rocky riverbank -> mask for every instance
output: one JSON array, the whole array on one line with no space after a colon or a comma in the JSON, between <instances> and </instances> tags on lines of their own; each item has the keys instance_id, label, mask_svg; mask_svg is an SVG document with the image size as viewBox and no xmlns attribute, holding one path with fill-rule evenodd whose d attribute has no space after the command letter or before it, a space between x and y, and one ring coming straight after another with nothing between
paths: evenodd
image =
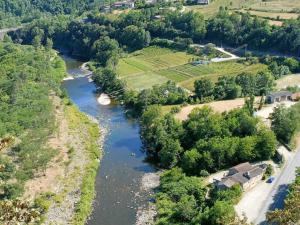
<instances>
[{"instance_id":1,"label":"rocky riverbank","mask_svg":"<svg viewBox=\"0 0 300 225\"><path fill-rule=\"evenodd\" d=\"M160 176L161 172L159 171L160 172L146 173L142 178L141 183L140 192L146 192L151 197L152 195L152 199L149 199L149 200L148 204L141 206L138 207L136 218L137 218L136 223L135 225L150 225L154 223L154 221L156 214L157 214L155 205L153 201L152 200L154 197L155 193L155 189L159 187L160 181Z\"/></svg>"}]
</instances>

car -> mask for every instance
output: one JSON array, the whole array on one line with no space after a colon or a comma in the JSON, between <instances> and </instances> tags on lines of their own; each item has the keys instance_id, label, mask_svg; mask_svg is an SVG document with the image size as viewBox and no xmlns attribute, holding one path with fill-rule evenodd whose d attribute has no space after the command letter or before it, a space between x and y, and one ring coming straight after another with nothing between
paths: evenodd
<instances>
[{"instance_id":1,"label":"car","mask_svg":"<svg viewBox=\"0 0 300 225\"><path fill-rule=\"evenodd\" d=\"M273 182L275 179L275 177L270 177L267 181L267 183L273 183Z\"/></svg>"}]
</instances>

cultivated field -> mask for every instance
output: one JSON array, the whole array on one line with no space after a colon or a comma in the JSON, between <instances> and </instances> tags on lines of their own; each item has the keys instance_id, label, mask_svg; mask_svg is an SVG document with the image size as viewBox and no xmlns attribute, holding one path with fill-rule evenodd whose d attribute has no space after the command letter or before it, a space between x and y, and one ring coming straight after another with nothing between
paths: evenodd
<instances>
[{"instance_id":1,"label":"cultivated field","mask_svg":"<svg viewBox=\"0 0 300 225\"><path fill-rule=\"evenodd\" d=\"M141 89L148 88L156 84L160 84L169 80L174 80L177 82L181 80L180 76L178 81L175 76L173 77L166 74L160 74L160 70L167 70L170 68L186 64L196 56L188 54L184 52L175 51L170 49L153 46L139 51L135 52L131 54L126 58L121 59L117 68L117 72L121 79L125 80L129 88L137 89Z\"/></svg>"},{"instance_id":2,"label":"cultivated field","mask_svg":"<svg viewBox=\"0 0 300 225\"><path fill-rule=\"evenodd\" d=\"M300 14L300 0L269 0L264 2L261 0L214 0L208 5L202 5L188 6L186 10L192 10L200 12L207 18L212 16L217 13L220 7L226 7L232 10L238 10L249 11L250 14L259 16L260 17L267 17L276 19L279 16L280 19L284 19L297 18ZM274 25L278 25L278 23Z\"/></svg>"},{"instance_id":3,"label":"cultivated field","mask_svg":"<svg viewBox=\"0 0 300 225\"><path fill-rule=\"evenodd\" d=\"M253 74L266 69L266 66L261 64L247 65L242 62L234 61L221 62L217 63L212 63L208 65L202 65L194 66L189 63L193 58L197 58L197 56L191 55L184 52L174 51L169 49L156 47L149 47L131 54L128 57L121 59L117 68L117 72L121 78L125 81L129 88L137 90L148 88L156 84L160 84L169 80L171 80L188 89L193 91L193 85L194 81L202 77L208 77L214 81L216 81L219 76L224 75L236 75L242 72L249 72Z\"/></svg>"},{"instance_id":4,"label":"cultivated field","mask_svg":"<svg viewBox=\"0 0 300 225\"><path fill-rule=\"evenodd\" d=\"M187 79L179 83L182 86L190 90L193 90L194 81L200 78L205 77L209 78L213 81L217 81L218 77L224 75L236 76L237 75L243 72L248 72L254 74L255 74L261 71L267 70L267 66L262 64L257 64L249 65L245 64L242 62L238 62L238 60L234 60L236 61L231 61L215 63L212 63L208 65L194 66L190 65L190 64L174 68L173 69L174 72L187 74L191 75Z\"/></svg>"}]
</instances>

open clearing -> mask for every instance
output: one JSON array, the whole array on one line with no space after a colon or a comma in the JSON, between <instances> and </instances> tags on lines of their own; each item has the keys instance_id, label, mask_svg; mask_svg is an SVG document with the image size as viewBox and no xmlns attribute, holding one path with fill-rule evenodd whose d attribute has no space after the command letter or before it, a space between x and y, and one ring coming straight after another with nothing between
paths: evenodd
<instances>
[{"instance_id":1,"label":"open clearing","mask_svg":"<svg viewBox=\"0 0 300 225\"><path fill-rule=\"evenodd\" d=\"M298 13L290 13L282 12L284 13L278 12L267 12L263 11L245 10L241 10L241 12L247 12L251 14L249 15L254 15L260 17L274 19L285 19L283 20L292 19L297 19L300 14Z\"/></svg>"},{"instance_id":2,"label":"open clearing","mask_svg":"<svg viewBox=\"0 0 300 225\"><path fill-rule=\"evenodd\" d=\"M289 86L300 86L300 74L292 74L294 75L289 75L285 76L280 79L279 79L276 81L277 87L280 91L280 89L284 89Z\"/></svg>"},{"instance_id":3,"label":"open clearing","mask_svg":"<svg viewBox=\"0 0 300 225\"><path fill-rule=\"evenodd\" d=\"M209 106L216 112L222 113L223 112L232 110L236 108L240 108L244 106L245 100L244 98L237 98L239 99L229 100L215 101L213 102L201 104L191 105L189 105L182 107L179 113L175 114L175 118L181 121L185 120L187 119L189 114L191 113L193 109L197 108L201 108L204 106ZM163 106L163 113L167 113L170 112L170 111L173 106ZM255 102L258 103L259 103L260 99L260 97L256 97Z\"/></svg>"},{"instance_id":4,"label":"open clearing","mask_svg":"<svg viewBox=\"0 0 300 225\"><path fill-rule=\"evenodd\" d=\"M202 13L206 19L212 16L217 13L220 7L226 7L232 10L250 10L250 13L262 17L268 17L276 19L278 15L282 19L297 18L298 15L300 15L299 11L300 7L300 0L272 0L263 2L262 0L216 0L207 5L202 5L186 6L187 10L192 10L197 11Z\"/></svg>"},{"instance_id":5,"label":"open clearing","mask_svg":"<svg viewBox=\"0 0 300 225\"><path fill-rule=\"evenodd\" d=\"M267 68L264 64L259 64L247 65L242 61L234 60L225 62L211 63L208 65L202 65L194 66L189 63L192 59L197 58L197 56L174 50L152 46L136 52L132 53L127 57L121 59L117 68L117 72L121 79L125 81L127 85L130 89L140 90L151 87L156 84L161 84L169 80L171 80L192 91L194 89L193 85L195 80L199 79L202 77L207 77L216 82L219 76L226 75L234 76L244 72L249 72L254 74Z\"/></svg>"}]
</instances>

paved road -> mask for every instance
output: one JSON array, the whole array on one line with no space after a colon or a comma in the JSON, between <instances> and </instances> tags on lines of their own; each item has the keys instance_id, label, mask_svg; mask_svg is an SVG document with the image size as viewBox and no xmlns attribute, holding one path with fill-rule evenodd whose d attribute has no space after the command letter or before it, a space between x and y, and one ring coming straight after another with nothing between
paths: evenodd
<instances>
[{"instance_id":1,"label":"paved road","mask_svg":"<svg viewBox=\"0 0 300 225\"><path fill-rule=\"evenodd\" d=\"M273 190L269 195L266 200L256 220L255 219L255 224L258 224L263 225L267 224L266 219L266 214L268 211L282 208L284 204L284 200L286 196L288 188L288 185L292 183L294 181L295 177L295 172L297 167L300 167L300 148L299 148L292 158L291 160L286 163L280 176L276 178Z\"/></svg>"},{"instance_id":2,"label":"paved road","mask_svg":"<svg viewBox=\"0 0 300 225\"><path fill-rule=\"evenodd\" d=\"M230 56L231 57L223 58L214 58L210 60L213 62L221 62L233 60L234 60L241 58L239 57L238 56L231 53L227 51L223 48L217 47L215 47L215 49L221 52ZM192 44L189 46L194 47L204 48L206 46L204 45L196 44Z\"/></svg>"}]
</instances>

